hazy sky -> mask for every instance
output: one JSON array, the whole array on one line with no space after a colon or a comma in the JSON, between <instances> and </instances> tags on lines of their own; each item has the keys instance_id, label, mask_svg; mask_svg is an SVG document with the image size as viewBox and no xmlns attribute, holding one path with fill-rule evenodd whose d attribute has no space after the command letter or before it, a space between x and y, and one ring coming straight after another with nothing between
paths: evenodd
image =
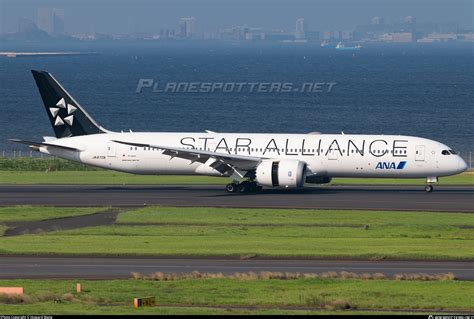
<instances>
[{"instance_id":1,"label":"hazy sky","mask_svg":"<svg viewBox=\"0 0 474 319\"><path fill-rule=\"evenodd\" d=\"M383 16L388 23L402 20L404 16L411 15L416 17L418 21L457 22L460 26L473 28L474 0L312 0L238 0L160 0L154 1L148 0L79 0L0 0L0 31L16 31L19 17L25 17L36 21L36 10L41 7L54 7L63 9L65 14L65 28L67 32L91 32L124 33L133 31L157 32L162 28L177 28L178 18L185 16L193 16L197 18L198 32L216 31L219 28L246 24L250 26L262 27L270 29L274 28L293 29L297 18L302 17L306 19L311 30L352 29L353 25L368 23L372 16Z\"/></svg>"}]
</instances>

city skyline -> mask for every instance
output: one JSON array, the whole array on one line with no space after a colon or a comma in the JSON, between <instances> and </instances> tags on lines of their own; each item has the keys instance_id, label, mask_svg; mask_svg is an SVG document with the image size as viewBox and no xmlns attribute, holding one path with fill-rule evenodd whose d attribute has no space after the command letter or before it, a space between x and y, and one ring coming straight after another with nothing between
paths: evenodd
<instances>
[{"instance_id":1,"label":"city skyline","mask_svg":"<svg viewBox=\"0 0 474 319\"><path fill-rule=\"evenodd\" d=\"M19 19L17 32L0 34L0 39L7 40L45 41L52 40L83 40L87 41L108 40L221 40L244 41L303 42L320 42L322 47L332 46L331 42L338 41L353 41L361 43L366 42L388 42L401 43L420 42L424 43L454 41L474 41L474 35L472 30L463 30L456 24L428 22L417 23L417 18L413 16L405 16L401 22L387 23L384 17L376 16L372 17L369 24L356 25L351 30L314 30L310 29L304 17L297 18L293 30L274 29L269 30L258 27L250 27L245 24L217 30L212 33L197 33L197 19L193 17L181 17L177 23L177 29L173 28L161 29L157 32L145 33L110 34L86 33L69 33L65 32L64 10L56 8L38 8L36 22L23 18Z\"/></svg>"},{"instance_id":2,"label":"city skyline","mask_svg":"<svg viewBox=\"0 0 474 319\"><path fill-rule=\"evenodd\" d=\"M348 30L359 24L367 24L375 17L382 17L385 23L398 23L411 16L415 18L417 22L432 21L443 23L456 23L461 28L472 28L472 4L468 1L428 1L424 0L395 2L386 0L375 2L365 1L361 2L323 1L307 2L309 1L281 1L271 2L264 0L252 2L246 0L240 1L200 1L192 2L178 1L174 2L166 1L138 1L134 4L128 1L120 1L114 4L110 1L90 2L71 2L67 3L51 0L46 0L33 2L25 1L0 0L0 32L13 32L17 30L19 19L24 18L37 22L38 9L43 8L56 8L63 11L63 17L67 21L63 30L68 33L84 32L89 33L155 33L162 29L179 29L176 22L183 17L193 17L200 22L193 27L195 33L210 33L222 29L240 25L270 29L296 30L294 21L303 17L308 30Z\"/></svg>"}]
</instances>

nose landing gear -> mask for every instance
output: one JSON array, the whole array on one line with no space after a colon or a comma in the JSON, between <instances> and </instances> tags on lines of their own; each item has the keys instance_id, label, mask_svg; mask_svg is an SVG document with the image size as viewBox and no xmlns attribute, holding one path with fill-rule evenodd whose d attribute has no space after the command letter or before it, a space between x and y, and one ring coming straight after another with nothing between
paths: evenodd
<instances>
[{"instance_id":1,"label":"nose landing gear","mask_svg":"<svg viewBox=\"0 0 474 319\"><path fill-rule=\"evenodd\" d=\"M427 184L425 186L425 191L428 193L432 192L433 190L434 189L432 184L438 182L438 178L436 177L427 177L426 182Z\"/></svg>"}]
</instances>

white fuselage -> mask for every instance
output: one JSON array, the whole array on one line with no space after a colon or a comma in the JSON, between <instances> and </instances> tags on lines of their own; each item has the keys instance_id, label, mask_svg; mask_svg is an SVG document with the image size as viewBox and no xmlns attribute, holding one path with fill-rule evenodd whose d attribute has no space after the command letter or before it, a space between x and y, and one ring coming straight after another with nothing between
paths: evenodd
<instances>
[{"instance_id":1,"label":"white fuselage","mask_svg":"<svg viewBox=\"0 0 474 319\"><path fill-rule=\"evenodd\" d=\"M462 158L453 154L442 154L442 150L449 150L448 146L432 140L410 136L374 135L286 134L206 133L113 133L88 135L57 139L48 143L77 148L80 152L40 147L40 151L78 162L99 167L136 174L163 175L200 175L223 176L205 163L194 162L181 158L174 158L164 154L162 150L155 148L130 146L114 142L116 140L188 149L207 150L212 152L251 156L272 159L295 159L307 163L308 175L315 175L333 177L366 177L421 178L453 175L463 171L468 167Z\"/></svg>"}]
</instances>

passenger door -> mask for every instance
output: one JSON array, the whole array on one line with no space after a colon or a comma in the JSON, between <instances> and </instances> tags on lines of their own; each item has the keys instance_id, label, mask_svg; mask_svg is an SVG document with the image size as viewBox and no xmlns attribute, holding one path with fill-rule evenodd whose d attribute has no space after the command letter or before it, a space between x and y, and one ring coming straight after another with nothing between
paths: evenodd
<instances>
[{"instance_id":1,"label":"passenger door","mask_svg":"<svg viewBox=\"0 0 474 319\"><path fill-rule=\"evenodd\" d=\"M425 161L425 146L423 145L417 145L415 148L415 161Z\"/></svg>"}]
</instances>

